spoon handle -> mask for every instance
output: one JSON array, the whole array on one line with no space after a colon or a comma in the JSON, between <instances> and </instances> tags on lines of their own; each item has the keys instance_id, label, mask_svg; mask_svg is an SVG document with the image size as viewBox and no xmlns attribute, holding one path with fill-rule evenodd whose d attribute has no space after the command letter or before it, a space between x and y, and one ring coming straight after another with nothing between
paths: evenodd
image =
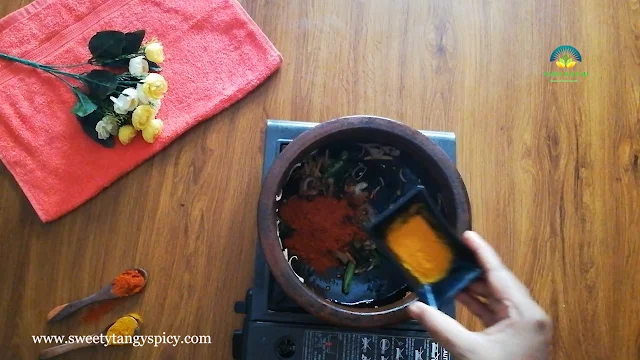
<instances>
[{"instance_id":1,"label":"spoon handle","mask_svg":"<svg viewBox=\"0 0 640 360\"><path fill-rule=\"evenodd\" d=\"M106 286L98 292L89 296L85 298L68 303L57 306L48 313L47 318L48 322L54 322L62 319L75 312L83 307L95 302L108 299L113 298L110 292L111 285Z\"/></svg>"},{"instance_id":2,"label":"spoon handle","mask_svg":"<svg viewBox=\"0 0 640 360\"><path fill-rule=\"evenodd\" d=\"M414 290L419 300L434 308L438 309L438 306L436 301L430 284L425 284L421 287L415 288Z\"/></svg>"},{"instance_id":3,"label":"spoon handle","mask_svg":"<svg viewBox=\"0 0 640 360\"><path fill-rule=\"evenodd\" d=\"M70 351L78 349L98 345L94 343L70 343L68 344L64 344L56 346L43 350L40 354L39 359L48 359L62 354Z\"/></svg>"}]
</instances>

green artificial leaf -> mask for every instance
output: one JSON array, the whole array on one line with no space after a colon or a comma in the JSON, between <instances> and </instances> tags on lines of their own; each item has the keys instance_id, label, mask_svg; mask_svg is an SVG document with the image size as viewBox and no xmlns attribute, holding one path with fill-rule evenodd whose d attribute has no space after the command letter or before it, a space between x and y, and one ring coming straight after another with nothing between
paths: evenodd
<instances>
[{"instance_id":1,"label":"green artificial leaf","mask_svg":"<svg viewBox=\"0 0 640 360\"><path fill-rule=\"evenodd\" d=\"M128 55L133 54L138 52L145 36L145 30L138 30L138 31L127 33L125 35L125 41L124 46L122 50L122 54Z\"/></svg>"},{"instance_id":2,"label":"green artificial leaf","mask_svg":"<svg viewBox=\"0 0 640 360\"><path fill-rule=\"evenodd\" d=\"M72 89L78 100L72 109L73 113L79 116L86 116L92 113L97 109L97 105L91 101L92 100L77 87L73 87Z\"/></svg>"},{"instance_id":3,"label":"green artificial leaf","mask_svg":"<svg viewBox=\"0 0 640 360\"><path fill-rule=\"evenodd\" d=\"M134 76L129 73L124 73L119 76L120 81L124 83L125 82L141 82L141 79L138 77ZM127 85L130 87L134 87L135 86Z\"/></svg>"},{"instance_id":4,"label":"green artificial leaf","mask_svg":"<svg viewBox=\"0 0 640 360\"><path fill-rule=\"evenodd\" d=\"M154 62L147 60L148 62L150 71L159 72L163 69L159 66L159 65Z\"/></svg>"},{"instance_id":5,"label":"green artificial leaf","mask_svg":"<svg viewBox=\"0 0 640 360\"><path fill-rule=\"evenodd\" d=\"M566 65L566 62L564 58L560 58L559 60L562 64Z\"/></svg>"},{"instance_id":6,"label":"green artificial leaf","mask_svg":"<svg viewBox=\"0 0 640 360\"><path fill-rule=\"evenodd\" d=\"M567 63L570 57L566 54L563 56L564 63Z\"/></svg>"},{"instance_id":7,"label":"green artificial leaf","mask_svg":"<svg viewBox=\"0 0 640 360\"><path fill-rule=\"evenodd\" d=\"M93 59L91 63L94 65L98 65L103 67L120 69L121 68L128 68L130 60L128 57L127 58L109 59L104 59L100 58L96 59Z\"/></svg>"},{"instance_id":8,"label":"green artificial leaf","mask_svg":"<svg viewBox=\"0 0 640 360\"><path fill-rule=\"evenodd\" d=\"M88 46L93 58L115 58L122 55L124 44L125 46L125 33L118 31L102 31L94 35L90 40Z\"/></svg>"},{"instance_id":9,"label":"green artificial leaf","mask_svg":"<svg viewBox=\"0 0 640 360\"><path fill-rule=\"evenodd\" d=\"M84 75L85 79L83 80L87 87L90 95L96 98L101 99L105 99L111 94L115 91L118 85L118 76L110 71L104 70L92 70L92 71Z\"/></svg>"},{"instance_id":10,"label":"green artificial leaf","mask_svg":"<svg viewBox=\"0 0 640 360\"><path fill-rule=\"evenodd\" d=\"M105 147L110 148L114 147L115 143L114 136L111 136L104 140L98 139L98 134L95 128L98 122L102 119L102 115L97 110L86 116L78 116L76 117L85 133L90 138L99 144Z\"/></svg>"}]
</instances>

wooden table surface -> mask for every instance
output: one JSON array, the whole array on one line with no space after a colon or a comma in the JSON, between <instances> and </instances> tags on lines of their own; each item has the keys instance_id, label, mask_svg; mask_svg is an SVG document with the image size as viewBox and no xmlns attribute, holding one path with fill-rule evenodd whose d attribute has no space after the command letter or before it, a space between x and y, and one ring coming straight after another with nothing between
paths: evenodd
<instances>
[{"instance_id":1,"label":"wooden table surface","mask_svg":"<svg viewBox=\"0 0 640 360\"><path fill-rule=\"evenodd\" d=\"M456 132L459 166L471 196L475 229L486 236L555 320L555 359L640 359L640 247L639 234L640 172L640 6L637 1L614 1L608 5L574 1L350 1L246 0L241 3L285 57L281 70L243 100L191 131L74 212L50 224L42 224L6 167L0 168L0 256L0 352L3 359L33 359L46 345L33 345L32 334L84 334L98 331L110 319L130 311L140 311L145 318L144 334L211 335L213 344L83 349L60 359L231 359L231 331L241 325L242 317L232 312L234 301L242 299L251 282L256 235L256 206L260 183L265 118L322 121L345 115L372 114L400 120L416 128ZM45 324L45 315L54 306L92 293L123 269L136 265L147 269L152 277L146 292L123 303L100 324L83 324L79 315L55 325ZM573 70L589 72L577 83L551 83L543 72L555 70L549 54L561 44L575 45L584 58ZM4 0L0 5L0 16L26 5L29 0ZM479 324L464 312L461 321L476 329Z\"/></svg>"}]
</instances>

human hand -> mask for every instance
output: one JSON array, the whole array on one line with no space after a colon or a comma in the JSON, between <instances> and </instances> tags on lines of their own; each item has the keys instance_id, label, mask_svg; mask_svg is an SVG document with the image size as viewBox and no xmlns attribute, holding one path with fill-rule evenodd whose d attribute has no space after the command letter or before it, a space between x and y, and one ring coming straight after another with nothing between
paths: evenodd
<instances>
[{"instance_id":1,"label":"human hand","mask_svg":"<svg viewBox=\"0 0 640 360\"><path fill-rule=\"evenodd\" d=\"M409 315L416 320L443 346L459 360L521 360L548 359L551 344L552 324L548 315L531 297L528 290L503 263L492 247L475 232L466 231L462 239L474 253L479 263L484 270L484 277L476 281L459 294L457 299L484 323L486 329L481 332L471 332L455 320L441 312L420 302L415 302L408 307Z\"/></svg>"}]
</instances>

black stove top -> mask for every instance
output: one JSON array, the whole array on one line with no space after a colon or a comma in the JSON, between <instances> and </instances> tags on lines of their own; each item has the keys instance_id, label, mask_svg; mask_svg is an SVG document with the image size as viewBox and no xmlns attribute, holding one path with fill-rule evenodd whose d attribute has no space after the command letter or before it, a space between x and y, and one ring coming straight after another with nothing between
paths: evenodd
<instances>
[{"instance_id":1,"label":"black stove top","mask_svg":"<svg viewBox=\"0 0 640 360\"><path fill-rule=\"evenodd\" d=\"M395 325L382 329L365 330L341 329L327 324L307 313L288 297L270 273L259 244L257 247L253 287L248 291L246 300L236 303L235 311L246 315L243 329L235 332L233 338L233 358L239 360L415 360L441 360L452 359L447 351L436 343L413 321ZM278 153L293 139L317 124L301 122L268 120L265 138L263 176L265 176ZM435 143L455 162L455 138L454 133L421 131ZM441 310L455 318L455 305L451 302L442 306Z\"/></svg>"}]
</instances>

